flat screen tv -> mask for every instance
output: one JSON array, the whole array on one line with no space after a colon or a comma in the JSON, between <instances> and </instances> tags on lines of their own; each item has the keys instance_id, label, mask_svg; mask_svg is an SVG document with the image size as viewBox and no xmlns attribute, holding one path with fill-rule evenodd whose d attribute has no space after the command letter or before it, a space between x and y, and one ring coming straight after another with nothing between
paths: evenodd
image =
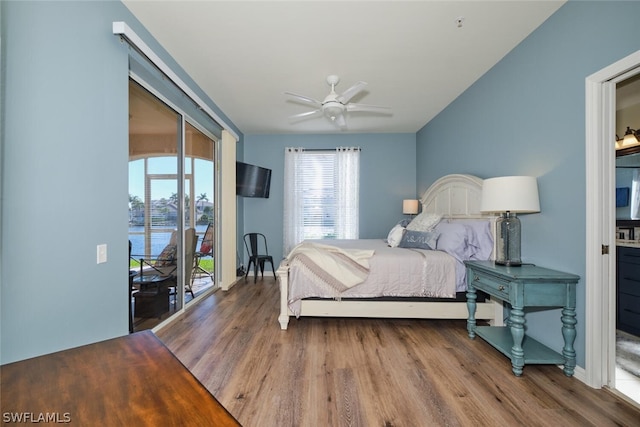
<instances>
[{"instance_id":1,"label":"flat screen tv","mask_svg":"<svg viewBox=\"0 0 640 427\"><path fill-rule=\"evenodd\" d=\"M264 168L259 166L248 164L241 162L236 162L236 194L240 196L246 197L269 198L271 175L271 169Z\"/></svg>"}]
</instances>

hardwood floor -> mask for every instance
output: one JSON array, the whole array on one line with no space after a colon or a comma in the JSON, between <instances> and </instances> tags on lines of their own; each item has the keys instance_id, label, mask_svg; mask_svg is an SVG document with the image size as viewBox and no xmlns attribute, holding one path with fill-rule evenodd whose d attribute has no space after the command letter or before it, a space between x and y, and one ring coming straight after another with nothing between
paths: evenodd
<instances>
[{"instance_id":1,"label":"hardwood floor","mask_svg":"<svg viewBox=\"0 0 640 427\"><path fill-rule=\"evenodd\" d=\"M135 316L135 300L132 296L131 302L132 308L134 314L133 325L134 332L137 332L154 328L159 324L164 321L176 312L175 304L171 302L169 305L169 311L162 313L160 317L143 318ZM213 286L212 280L208 277L199 276L194 280L193 287L194 297L192 297L190 293L186 292L185 295L185 303L190 304L193 299ZM170 300L173 301L173 295Z\"/></svg>"},{"instance_id":2,"label":"hardwood floor","mask_svg":"<svg viewBox=\"0 0 640 427\"><path fill-rule=\"evenodd\" d=\"M561 369L547 365L527 365L521 378L514 377L507 358L480 339L470 340L466 334L466 321L433 320L351 319L305 318L290 321L288 331L280 330L278 322L279 292L275 280L265 276L264 280L240 282L228 292L217 291L180 319L159 332L158 336L169 348L243 426L386 426L610 426L640 426L640 411L606 391L592 389L575 379L565 377Z\"/></svg>"}]
</instances>

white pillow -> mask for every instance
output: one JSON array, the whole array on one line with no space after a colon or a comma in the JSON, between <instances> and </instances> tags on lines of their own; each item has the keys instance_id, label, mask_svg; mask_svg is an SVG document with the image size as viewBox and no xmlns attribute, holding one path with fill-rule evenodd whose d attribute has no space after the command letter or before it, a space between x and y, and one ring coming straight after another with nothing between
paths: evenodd
<instances>
[{"instance_id":1,"label":"white pillow","mask_svg":"<svg viewBox=\"0 0 640 427\"><path fill-rule=\"evenodd\" d=\"M391 247L397 247L402 239L404 232L404 227L398 224L399 225L394 226L389 233L387 239L388 245Z\"/></svg>"},{"instance_id":2,"label":"white pillow","mask_svg":"<svg viewBox=\"0 0 640 427\"><path fill-rule=\"evenodd\" d=\"M422 213L415 217L406 228L412 231L422 231L420 232L432 231L434 227L438 224L443 215L439 214L422 212Z\"/></svg>"}]
</instances>

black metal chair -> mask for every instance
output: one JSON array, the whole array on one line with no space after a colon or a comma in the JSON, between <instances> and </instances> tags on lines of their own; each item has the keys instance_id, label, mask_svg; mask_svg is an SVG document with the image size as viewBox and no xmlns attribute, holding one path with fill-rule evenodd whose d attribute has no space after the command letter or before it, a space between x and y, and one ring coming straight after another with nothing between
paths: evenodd
<instances>
[{"instance_id":1,"label":"black metal chair","mask_svg":"<svg viewBox=\"0 0 640 427\"><path fill-rule=\"evenodd\" d=\"M257 273L259 267L262 277L263 277L265 262L269 262L272 267L274 278L276 278L275 270L272 256L268 255L267 241L265 236L260 233L246 233L243 238L249 257L249 262L247 267L247 271L245 275L245 282L252 264L254 268L254 284L257 280Z\"/></svg>"}]
</instances>

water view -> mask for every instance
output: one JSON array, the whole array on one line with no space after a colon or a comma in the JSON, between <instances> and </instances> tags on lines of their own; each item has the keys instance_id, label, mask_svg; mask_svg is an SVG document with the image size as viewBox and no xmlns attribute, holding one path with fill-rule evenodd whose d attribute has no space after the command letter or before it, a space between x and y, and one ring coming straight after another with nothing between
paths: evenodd
<instances>
[{"instance_id":1,"label":"water view","mask_svg":"<svg viewBox=\"0 0 640 427\"><path fill-rule=\"evenodd\" d=\"M135 226L131 225L129 228L129 239L132 244L132 255L142 255L146 254L145 247L144 230L144 226ZM150 255L155 256L159 255L168 243L171 236L171 231L163 231L167 229L163 227L161 231L152 231L151 240L151 249L149 253ZM207 228L207 224L203 224L195 226L198 239L197 249Z\"/></svg>"}]
</instances>

